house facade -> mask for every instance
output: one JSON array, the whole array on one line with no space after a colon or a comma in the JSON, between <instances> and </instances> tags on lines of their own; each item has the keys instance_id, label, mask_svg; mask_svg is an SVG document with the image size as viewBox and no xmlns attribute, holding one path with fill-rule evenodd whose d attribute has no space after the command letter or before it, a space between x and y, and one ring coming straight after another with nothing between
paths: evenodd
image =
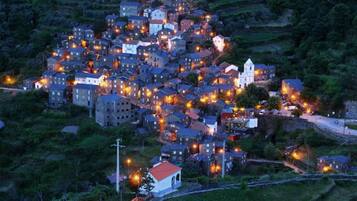
<instances>
[{"instance_id":1,"label":"house facade","mask_svg":"<svg viewBox=\"0 0 357 201\"><path fill-rule=\"evenodd\" d=\"M128 98L114 94L110 95L106 95L98 97L96 104L96 122L100 125L104 127L118 126L121 124L131 122L135 119L135 112L133 107Z\"/></svg>"},{"instance_id":2,"label":"house facade","mask_svg":"<svg viewBox=\"0 0 357 201\"><path fill-rule=\"evenodd\" d=\"M178 188L181 186L181 170L183 169L169 162L165 161L156 164L149 170L149 174L152 178L154 181L153 185L154 187L151 191L154 197L162 197L173 192Z\"/></svg>"}]
</instances>

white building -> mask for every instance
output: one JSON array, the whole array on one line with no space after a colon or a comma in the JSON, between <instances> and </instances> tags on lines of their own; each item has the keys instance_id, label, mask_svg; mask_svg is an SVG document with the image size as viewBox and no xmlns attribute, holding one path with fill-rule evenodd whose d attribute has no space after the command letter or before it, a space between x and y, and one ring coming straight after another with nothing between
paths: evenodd
<instances>
[{"instance_id":1,"label":"white building","mask_svg":"<svg viewBox=\"0 0 357 201\"><path fill-rule=\"evenodd\" d=\"M163 29L164 22L162 21L164 20L150 20L149 29L149 34L152 35L156 35L159 31Z\"/></svg>"},{"instance_id":2,"label":"white building","mask_svg":"<svg viewBox=\"0 0 357 201\"><path fill-rule=\"evenodd\" d=\"M75 83L78 84L84 84L95 85L99 85L104 81L105 77L103 74L95 74L80 72L75 74Z\"/></svg>"},{"instance_id":3,"label":"white building","mask_svg":"<svg viewBox=\"0 0 357 201\"><path fill-rule=\"evenodd\" d=\"M159 8L154 10L151 12L151 19L154 20L161 20L166 21L167 19L167 14L166 10L162 9L163 8Z\"/></svg>"},{"instance_id":4,"label":"white building","mask_svg":"<svg viewBox=\"0 0 357 201\"><path fill-rule=\"evenodd\" d=\"M181 186L181 170L183 169L166 161L163 162L160 162L156 164L149 170L149 174L152 178L154 181L153 185L154 187L151 191L152 194L156 197L163 197L163 196L173 192L178 188Z\"/></svg>"},{"instance_id":5,"label":"white building","mask_svg":"<svg viewBox=\"0 0 357 201\"><path fill-rule=\"evenodd\" d=\"M145 8L143 12L143 16L149 18L151 17L152 8Z\"/></svg>"},{"instance_id":6,"label":"white building","mask_svg":"<svg viewBox=\"0 0 357 201\"><path fill-rule=\"evenodd\" d=\"M136 56L137 52L137 49L139 45L139 41L133 40L134 41L124 42L122 45L122 52L124 53L131 54L135 54Z\"/></svg>"},{"instance_id":7,"label":"white building","mask_svg":"<svg viewBox=\"0 0 357 201\"><path fill-rule=\"evenodd\" d=\"M215 47L219 52L223 52L225 45L225 37L222 36L222 35L218 35L213 38L213 43Z\"/></svg>"},{"instance_id":8,"label":"white building","mask_svg":"<svg viewBox=\"0 0 357 201\"><path fill-rule=\"evenodd\" d=\"M233 64L229 64L225 69L225 73L227 73L232 70L235 71L239 71L239 70L238 66L237 66Z\"/></svg>"},{"instance_id":9,"label":"white building","mask_svg":"<svg viewBox=\"0 0 357 201\"><path fill-rule=\"evenodd\" d=\"M258 127L258 119L256 118L249 118L246 125L247 128L254 128Z\"/></svg>"},{"instance_id":10,"label":"white building","mask_svg":"<svg viewBox=\"0 0 357 201\"><path fill-rule=\"evenodd\" d=\"M255 67L253 63L250 58L249 58L244 65L244 71L238 73L238 77L239 78L235 79L235 83L236 87L243 88L247 87L249 84L254 83L254 69Z\"/></svg>"},{"instance_id":11,"label":"white building","mask_svg":"<svg viewBox=\"0 0 357 201\"><path fill-rule=\"evenodd\" d=\"M207 116L209 117L205 117L203 120L203 122L208 128L208 133L211 135L215 135L213 134L217 133L217 128L218 126L217 121L215 116Z\"/></svg>"},{"instance_id":12,"label":"white building","mask_svg":"<svg viewBox=\"0 0 357 201\"><path fill-rule=\"evenodd\" d=\"M122 45L122 51L123 53L132 54L136 55L137 53L137 48L140 46L145 46L145 47L150 45L154 43L150 42L148 42L140 41L132 40L134 41L124 42Z\"/></svg>"}]
</instances>

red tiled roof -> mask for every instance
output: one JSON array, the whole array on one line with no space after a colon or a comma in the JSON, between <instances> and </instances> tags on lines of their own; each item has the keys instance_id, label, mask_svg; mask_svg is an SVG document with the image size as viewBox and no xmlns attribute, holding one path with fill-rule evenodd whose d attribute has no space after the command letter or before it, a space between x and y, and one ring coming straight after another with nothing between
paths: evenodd
<instances>
[{"instance_id":1,"label":"red tiled roof","mask_svg":"<svg viewBox=\"0 0 357 201\"><path fill-rule=\"evenodd\" d=\"M150 20L150 24L163 24L163 20L157 19L153 19L155 20Z\"/></svg>"},{"instance_id":2,"label":"red tiled roof","mask_svg":"<svg viewBox=\"0 0 357 201\"><path fill-rule=\"evenodd\" d=\"M166 161L164 161L150 169L149 171L152 176L157 180L160 181L177 172L183 169L170 163Z\"/></svg>"},{"instance_id":3,"label":"red tiled roof","mask_svg":"<svg viewBox=\"0 0 357 201\"><path fill-rule=\"evenodd\" d=\"M131 200L132 201L145 201L145 198L141 197L136 197Z\"/></svg>"}]
</instances>

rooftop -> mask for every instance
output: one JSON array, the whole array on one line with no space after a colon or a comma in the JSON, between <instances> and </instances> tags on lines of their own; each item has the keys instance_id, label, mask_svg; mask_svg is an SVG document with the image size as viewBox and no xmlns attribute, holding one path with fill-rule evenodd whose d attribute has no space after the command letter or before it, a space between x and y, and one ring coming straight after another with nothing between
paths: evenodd
<instances>
[{"instance_id":1,"label":"rooftop","mask_svg":"<svg viewBox=\"0 0 357 201\"><path fill-rule=\"evenodd\" d=\"M163 162L161 162L155 165L154 166L154 167L149 170L150 174L158 181L160 181L182 170L180 169L183 169L177 166L172 164L172 163L165 161Z\"/></svg>"}]
</instances>

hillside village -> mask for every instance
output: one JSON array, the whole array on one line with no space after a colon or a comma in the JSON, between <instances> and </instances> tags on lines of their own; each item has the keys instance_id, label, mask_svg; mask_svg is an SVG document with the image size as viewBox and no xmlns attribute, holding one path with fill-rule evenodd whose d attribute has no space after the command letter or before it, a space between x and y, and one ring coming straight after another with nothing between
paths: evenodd
<instances>
[{"instance_id":1,"label":"hillside village","mask_svg":"<svg viewBox=\"0 0 357 201\"><path fill-rule=\"evenodd\" d=\"M296 78L285 79L281 82L280 91L269 91L266 99L251 107L245 107L236 103L236 96L251 88L257 86L266 90L276 75L276 67L271 64L256 64L253 58L245 58L246 62L238 65L220 60L233 44L229 37L216 32L215 25L222 23L217 15L195 7L186 0L163 0L161 5L156 5L150 1L135 2L131 1L121 1L118 13L105 16L106 31L96 34L91 25L80 24L74 27L71 33L65 35L47 60L47 69L40 78L32 78L24 80L23 91L42 90L48 93L48 108L59 109L68 103L87 108L89 117L102 127L115 127L125 124L131 124L138 136L156 135L162 146L159 154L151 160L152 167L148 170L153 186L148 190L142 187L138 190L143 194L149 193L155 197L162 197L176 191L181 185L182 167L196 169L203 175L222 177L234 170L240 170L246 166L248 153L236 146L230 146L229 143L252 134L258 126L258 117L270 114L285 116L313 115L316 105L302 100L300 96L304 86L302 81ZM339 155L337 156L321 156L318 160L316 171L323 172L349 172L351 160L349 156ZM287 149L285 154L292 160L299 160L300 154L296 147ZM267 98L274 97L281 100L276 107L270 107ZM134 172L128 176L131 181L139 183L143 180ZM122 176L115 173L108 178L115 184ZM293 165L297 172L302 171Z\"/></svg>"}]
</instances>

